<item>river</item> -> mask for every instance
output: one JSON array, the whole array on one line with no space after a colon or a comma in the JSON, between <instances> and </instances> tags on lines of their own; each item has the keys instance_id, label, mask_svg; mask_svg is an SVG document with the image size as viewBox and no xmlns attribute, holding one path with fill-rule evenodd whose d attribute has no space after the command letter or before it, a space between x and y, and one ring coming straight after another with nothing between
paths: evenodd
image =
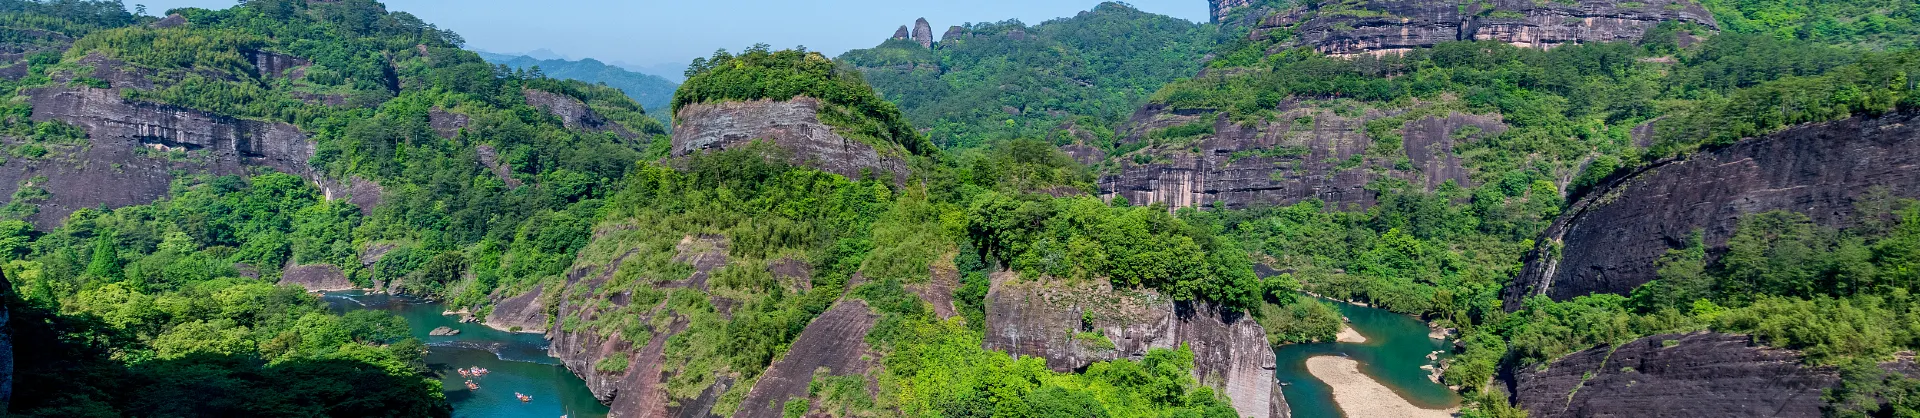
<instances>
[{"instance_id":1,"label":"river","mask_svg":"<svg viewBox=\"0 0 1920 418\"><path fill-rule=\"evenodd\" d=\"M366 293L362 291L326 292L321 296L336 313L360 309L375 309L392 313L406 319L414 337L427 343L429 350L426 361L442 381L445 395L454 408L453 416L457 418L538 417L600 418L607 416L608 408L597 402L581 379L564 368L557 360L547 355L547 342L541 334L505 332L474 323L460 323L455 316L443 315L444 305L408 297ZM468 390L465 381L454 369L476 367L490 370L488 375L471 379L481 387L477 390ZM455 336L429 336L430 331L442 326L461 331ZM532 402L522 403L513 396L517 392L532 396Z\"/></svg>"},{"instance_id":2,"label":"river","mask_svg":"<svg viewBox=\"0 0 1920 418\"><path fill-rule=\"evenodd\" d=\"M1380 309L1335 302L1341 313L1349 319L1352 327L1368 340L1363 343L1323 343L1286 345L1275 349L1276 363L1275 372L1293 417L1310 418L1343 416L1332 396L1331 388L1309 373L1305 363L1308 358L1323 355L1342 355L1356 360L1362 373L1390 388L1414 405L1425 408L1442 409L1458 406L1461 400L1452 390L1429 379L1430 372L1420 366L1438 364L1426 357L1438 350L1442 359L1451 356L1450 341L1430 338L1427 324L1415 318Z\"/></svg>"}]
</instances>

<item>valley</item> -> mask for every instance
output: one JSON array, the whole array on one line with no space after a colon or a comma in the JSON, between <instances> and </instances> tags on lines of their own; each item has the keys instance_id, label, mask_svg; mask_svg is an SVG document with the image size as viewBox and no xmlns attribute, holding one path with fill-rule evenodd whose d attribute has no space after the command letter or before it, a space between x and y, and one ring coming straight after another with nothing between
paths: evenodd
<instances>
[{"instance_id":1,"label":"valley","mask_svg":"<svg viewBox=\"0 0 1920 418\"><path fill-rule=\"evenodd\" d=\"M0 0L0 236L0 416L803 417L1904 417L1920 409L1920 100L1920 2L1884 0L1489 0L1207 0L1204 22L1160 15L1114 1L1046 21L949 22L937 15L873 34L868 48L821 51L753 42L690 59L680 82L602 63L487 54L461 35L376 0L250 0L219 9L184 7L161 11L100 0ZM902 22L845 17L884 30Z\"/></svg>"}]
</instances>

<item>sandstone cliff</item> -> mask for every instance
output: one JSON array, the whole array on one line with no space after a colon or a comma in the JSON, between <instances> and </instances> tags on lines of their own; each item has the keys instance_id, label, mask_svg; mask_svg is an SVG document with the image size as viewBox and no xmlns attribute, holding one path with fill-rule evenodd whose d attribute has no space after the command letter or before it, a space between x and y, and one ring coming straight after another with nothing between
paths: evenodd
<instances>
[{"instance_id":1,"label":"sandstone cliff","mask_svg":"<svg viewBox=\"0 0 1920 418\"><path fill-rule=\"evenodd\" d=\"M1191 124L1211 124L1211 132L1186 140L1163 140L1134 153L1115 158L1117 167L1099 180L1100 192L1107 197L1124 197L1136 206L1160 202L1176 208L1222 204L1231 209L1256 205L1284 205L1317 198L1334 207L1371 206L1377 194L1365 187L1379 178L1399 178L1432 191L1449 180L1466 187L1473 183L1452 148L1459 142L1494 137L1507 129L1498 116L1446 113L1405 118L1402 111L1370 109L1354 115L1297 103L1284 104L1274 120L1241 124L1207 110L1173 110L1161 105L1149 105L1137 112L1123 129L1123 143L1152 142L1155 131ZM1408 119L1399 131L1409 166L1400 167L1390 158L1370 158L1364 155L1374 142L1364 128L1369 121L1393 117Z\"/></svg>"},{"instance_id":2,"label":"sandstone cliff","mask_svg":"<svg viewBox=\"0 0 1920 418\"><path fill-rule=\"evenodd\" d=\"M1701 231L1710 257L1724 249L1742 215L1775 210L1789 210L1808 214L1818 223L1836 228L1853 217L1856 199L1872 190L1884 189L1899 197L1920 197L1920 144L1920 112L1906 112L1877 117L1858 117L1830 123L1803 126L1679 159L1656 163L1603 185L1575 202L1540 238L1523 271L1505 290L1504 298L1509 310L1530 295L1545 295L1560 300L1593 293L1624 294L1655 278L1657 260L1669 249L1684 247L1694 231Z\"/></svg>"},{"instance_id":3,"label":"sandstone cliff","mask_svg":"<svg viewBox=\"0 0 1920 418\"><path fill-rule=\"evenodd\" d=\"M931 48L934 40L931 26L925 18L919 18L916 21L911 34L913 40L918 43L923 47Z\"/></svg>"},{"instance_id":4,"label":"sandstone cliff","mask_svg":"<svg viewBox=\"0 0 1920 418\"><path fill-rule=\"evenodd\" d=\"M702 151L743 147L757 140L766 142L785 150L796 163L857 179L868 171L878 177L904 182L908 174L905 150L897 146L878 149L871 145L844 137L820 120L822 101L804 96L785 101L760 100L756 101L690 104L681 108L676 115L677 124L672 135L672 155L679 157Z\"/></svg>"},{"instance_id":5,"label":"sandstone cliff","mask_svg":"<svg viewBox=\"0 0 1920 418\"><path fill-rule=\"evenodd\" d=\"M1834 370L1801 366L1797 352L1753 346L1747 336L1712 333L1653 335L1614 347L1599 347L1575 353L1540 368L1525 367L1514 372L1513 400L1535 418L1624 416L1647 417L1820 417L1823 404L1822 390L1838 381Z\"/></svg>"},{"instance_id":6,"label":"sandstone cliff","mask_svg":"<svg viewBox=\"0 0 1920 418\"><path fill-rule=\"evenodd\" d=\"M1289 33L1294 36L1276 47L1306 46L1330 55L1382 54L1429 46L1441 42L1471 40L1497 41L1524 47L1549 48L1554 46L1590 42L1638 40L1646 30L1664 21L1678 21L1718 27L1711 14L1696 2L1685 0L1657 0L1638 2L1611 0L1580 0L1573 2L1518 0L1498 0L1467 3L1425 0L1371 0L1360 2L1321 2L1319 6L1275 12L1261 19L1250 35L1254 39L1284 38Z\"/></svg>"},{"instance_id":7,"label":"sandstone cliff","mask_svg":"<svg viewBox=\"0 0 1920 418\"><path fill-rule=\"evenodd\" d=\"M1014 273L995 273L987 298L986 347L1020 356L1044 357L1049 368L1064 372L1082 369L1096 361L1142 358L1149 349L1189 346L1195 354L1195 378L1225 393L1242 417L1286 417L1289 413L1273 373L1275 359L1262 329L1252 318L1240 313L1228 313L1208 304L1174 301L1151 292L1120 292L1103 283L1079 286L1021 281Z\"/></svg>"},{"instance_id":8,"label":"sandstone cliff","mask_svg":"<svg viewBox=\"0 0 1920 418\"><path fill-rule=\"evenodd\" d=\"M0 166L0 195L10 195L22 187L35 187L48 191L48 197L40 203L40 211L28 219L42 228L57 225L72 211L86 207L116 207L149 203L165 195L176 170L224 175L248 173L251 166L266 166L328 185L306 164L314 149L304 133L291 125L234 118L176 106L127 101L116 90L81 87L42 87L25 93L33 109L31 118L36 121L58 120L83 128L90 138L84 146L53 147L55 152L42 159L17 159ZM44 176L44 182L31 181Z\"/></svg>"}]
</instances>

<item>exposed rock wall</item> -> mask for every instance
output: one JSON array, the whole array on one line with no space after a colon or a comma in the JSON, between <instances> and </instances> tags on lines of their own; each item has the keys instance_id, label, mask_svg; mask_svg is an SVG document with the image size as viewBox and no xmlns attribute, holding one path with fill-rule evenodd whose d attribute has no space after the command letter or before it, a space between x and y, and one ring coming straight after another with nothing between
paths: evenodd
<instances>
[{"instance_id":1,"label":"exposed rock wall","mask_svg":"<svg viewBox=\"0 0 1920 418\"><path fill-rule=\"evenodd\" d=\"M543 110L559 118L565 128L572 129L614 133L622 138L631 139L639 138L638 134L633 132L625 127L606 119L591 109L588 105L573 97L540 90L524 89L523 94L530 105Z\"/></svg>"},{"instance_id":2,"label":"exposed rock wall","mask_svg":"<svg viewBox=\"0 0 1920 418\"><path fill-rule=\"evenodd\" d=\"M1615 347L1600 347L1578 352L1548 364L1544 370L1526 367L1514 372L1514 400L1534 417L1821 417L1822 390L1838 381L1833 369L1803 367L1794 351L1753 347L1748 336L1711 333L1657 335L1643 338Z\"/></svg>"},{"instance_id":3,"label":"exposed rock wall","mask_svg":"<svg viewBox=\"0 0 1920 418\"><path fill-rule=\"evenodd\" d=\"M866 170L884 178L891 177L896 182L904 182L908 172L904 158L905 150L896 147L879 151L867 144L841 136L831 127L821 122L818 115L823 104L817 99L802 96L786 101L760 100L756 101L689 104L681 108L676 116L678 123L673 132L672 155L679 157L702 151L743 147L757 140L762 140L785 150L795 162L852 178L860 178Z\"/></svg>"},{"instance_id":4,"label":"exposed rock wall","mask_svg":"<svg viewBox=\"0 0 1920 418\"><path fill-rule=\"evenodd\" d=\"M1544 48L1576 43L1637 40L1649 29L1663 21L1684 21L1717 28L1712 15L1696 2L1684 0L1653 0L1638 2L1611 0L1579 0L1575 2L1520 0L1496 0L1466 3L1426 0L1370 0L1353 7L1344 2L1328 2L1341 8L1297 8L1266 16L1250 36L1259 39L1282 36L1279 32L1291 29L1298 36L1281 46L1308 46L1330 55L1382 54L1430 46L1441 42L1471 40L1491 40L1525 47Z\"/></svg>"},{"instance_id":5,"label":"exposed rock wall","mask_svg":"<svg viewBox=\"0 0 1920 418\"><path fill-rule=\"evenodd\" d=\"M933 37L931 25L925 18L918 18L914 25L911 36L914 41L924 47L931 48L933 43Z\"/></svg>"},{"instance_id":6,"label":"exposed rock wall","mask_svg":"<svg viewBox=\"0 0 1920 418\"><path fill-rule=\"evenodd\" d=\"M1230 13L1239 9L1252 5L1255 0L1209 0L1210 19L1212 23L1219 23L1228 18Z\"/></svg>"},{"instance_id":7,"label":"exposed rock wall","mask_svg":"<svg viewBox=\"0 0 1920 418\"><path fill-rule=\"evenodd\" d=\"M1018 356L1040 356L1051 369L1064 372L1082 369L1094 362L1126 358L1139 359L1150 349L1189 346L1195 354L1195 377L1227 394L1242 417L1287 417L1287 408L1273 375L1274 357L1263 330L1252 318L1238 313L1228 313L1210 305L1172 301L1149 291L1136 296L1117 292L1104 283L1081 286L1023 281L1008 272L994 274L987 298L986 348L1008 352ZM1111 346L1089 337L1094 334L1103 335Z\"/></svg>"},{"instance_id":8,"label":"exposed rock wall","mask_svg":"<svg viewBox=\"0 0 1920 418\"><path fill-rule=\"evenodd\" d=\"M627 341L618 330L606 336L590 330L567 331L562 320L547 321L544 308L521 307L500 312L501 318L489 318L490 323L527 325L552 323L545 330L550 342L549 353L560 360L566 368L584 379L591 393L611 408L610 417L680 417L707 416L714 399L670 399L663 385L667 377L663 370L666 340L686 329L687 319L677 317L662 329L653 329L646 341ZM531 292L528 304L540 303L546 291L555 291L562 295L555 310L558 318L577 317L589 323L602 315L612 314L631 303L631 290L600 289L613 275L615 267L634 254L632 250L603 266L581 266L568 274L566 288ZM714 270L727 264L726 243L717 237L687 237L678 248L675 260L695 266L689 279L656 285L706 290L706 278ZM621 372L600 372L593 367L598 361L624 355L630 366ZM664 309L667 302L663 300L643 313ZM723 384L709 389L714 395L726 389ZM701 405L705 408L691 408L684 404Z\"/></svg>"},{"instance_id":9,"label":"exposed rock wall","mask_svg":"<svg viewBox=\"0 0 1920 418\"><path fill-rule=\"evenodd\" d=\"M809 323L791 345L791 349L779 360L770 365L744 399L734 418L781 418L785 404L790 398L809 398L809 386L817 369L826 368L831 375L863 375L870 366L867 361L868 347L865 337L879 319L862 300L844 299Z\"/></svg>"},{"instance_id":10,"label":"exposed rock wall","mask_svg":"<svg viewBox=\"0 0 1920 418\"><path fill-rule=\"evenodd\" d=\"M1507 129L1497 115L1448 114L1411 119L1401 131L1405 153L1412 164L1412 170L1399 170L1391 159L1361 157L1373 143L1364 130L1368 121L1397 115L1398 111L1367 110L1357 115L1343 115L1333 110L1284 104L1278 119L1243 125L1206 110L1171 110L1162 105L1149 105L1136 113L1123 131L1127 142L1152 141L1151 134L1161 129L1194 123L1212 123L1214 132L1183 144L1156 145L1116 159L1119 168L1099 180L1100 192L1108 198L1123 197L1136 206L1160 202L1175 208L1222 204L1231 209L1259 205L1284 205L1317 198L1334 207L1372 206L1377 194L1365 188L1371 182L1385 177L1402 178L1431 190L1450 180L1467 187L1472 184L1460 160L1452 151L1458 141L1473 141L1497 135Z\"/></svg>"},{"instance_id":11,"label":"exposed rock wall","mask_svg":"<svg viewBox=\"0 0 1920 418\"><path fill-rule=\"evenodd\" d=\"M0 167L0 196L9 196L30 179L45 175L46 183L31 185L48 191L50 195L28 220L45 229L58 225L68 214L82 207L144 205L166 195L175 170L219 174L247 174L249 166L265 166L320 182L318 175L306 164L314 150L306 135L291 125L233 118L176 106L126 101L116 90L81 87L44 87L27 91L34 121L58 120L84 128L90 137L85 147L54 147L56 152L41 160L15 159ZM165 155L171 151L184 151L185 159L171 159Z\"/></svg>"},{"instance_id":12,"label":"exposed rock wall","mask_svg":"<svg viewBox=\"0 0 1920 418\"><path fill-rule=\"evenodd\" d=\"M1627 294L1634 288L1655 278L1657 260L1670 248L1684 248L1694 231L1701 231L1710 255L1721 253L1742 215L1785 209L1810 215L1818 224L1839 227L1853 217L1856 199L1872 190L1883 189L1898 197L1920 197L1920 130L1920 112L1906 112L1877 117L1859 117L1828 123L1796 127L1779 133L1653 165L1613 181L1579 199L1543 234L1520 276L1505 290L1505 303L1513 310L1524 297L1543 294L1558 300L1594 293Z\"/></svg>"},{"instance_id":13,"label":"exposed rock wall","mask_svg":"<svg viewBox=\"0 0 1920 418\"><path fill-rule=\"evenodd\" d=\"M349 290L357 288L342 272L338 267L328 264L294 265L290 263L284 271L280 283L299 286L311 292Z\"/></svg>"}]
</instances>

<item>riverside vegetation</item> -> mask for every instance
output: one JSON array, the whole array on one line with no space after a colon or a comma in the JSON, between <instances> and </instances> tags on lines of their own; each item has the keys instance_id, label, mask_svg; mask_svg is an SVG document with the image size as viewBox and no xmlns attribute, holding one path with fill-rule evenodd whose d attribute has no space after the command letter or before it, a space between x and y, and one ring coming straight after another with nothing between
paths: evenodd
<instances>
[{"instance_id":1,"label":"riverside vegetation","mask_svg":"<svg viewBox=\"0 0 1920 418\"><path fill-rule=\"evenodd\" d=\"M758 46L696 60L671 105L812 96L825 102L824 123L876 149L899 149L915 170L907 183L847 178L784 162L778 148L758 146L669 160L665 128L618 90L486 64L454 34L368 1L253 0L227 10L177 9L190 25L160 28L116 2L0 0L7 42L45 43L41 30L73 39L71 47L24 58L27 76L0 85L15 94L55 84L119 89L122 97L299 126L316 144L311 168L331 178L361 177L381 184L382 202L365 213L289 173L188 177L160 202L114 209L83 209L48 230L12 219L0 225L0 258L15 292L6 296L18 368L11 412L23 416L117 416L145 410L195 415L448 415L449 409L403 324L381 314L332 315L298 289L273 286L285 265L331 263L356 283L443 300L488 316L494 297L559 282L575 260L611 259L618 244L652 249L621 266L606 287L667 305L664 313L552 319L562 327L644 336L679 318L689 325L666 344L670 394L693 396L721 375L754 380L816 316L844 296L865 300L882 317L866 341L885 366L872 397L863 378L819 375L811 402L788 403L844 416L1235 416L1225 399L1192 376L1193 353L1165 349L1064 374L981 346L989 272L1008 269L1032 280L1101 281L1253 313L1275 343L1329 341L1339 329L1338 311L1296 292L1367 302L1460 330L1464 348L1442 377L1469 397L1465 416L1519 416L1488 383L1503 365L1526 367L1591 347L1658 333L1707 329L1755 335L1764 344L1801 350L1810 364L1841 366L1842 383L1827 394L1833 416L1898 416L1920 410L1920 382L1873 367L1901 351L1920 349L1920 203L1891 197L1868 200L1853 228L1822 229L1802 214L1772 211L1743 218L1726 252L1710 258L1698 244L1661 259L1659 279L1630 294L1529 300L1515 313L1501 310L1499 293L1537 237L1568 204L1614 173L1798 124L1919 108L1920 57L1913 49L1920 6L1890 1L1706 1L1722 31L1664 23L1639 40L1525 49L1497 43L1451 42L1388 57L1335 58L1248 37L1234 25L1197 25L1105 3L1083 16L1028 27L1017 22L967 26L973 37L931 50L896 41L831 60L818 53ZM1234 122L1270 119L1283 99L1339 108L1500 114L1510 130L1459 149L1475 187L1449 184L1430 191L1389 179L1371 185L1379 204L1359 210L1315 202L1237 210L1140 206L1094 198L1096 173L1055 148L1079 140L1059 126L1093 133L1093 145L1120 159L1143 149L1112 134L1124 115L1144 103L1221 113ZM681 236L725 236L734 264L713 273L712 290L742 304L723 317L700 291L663 285L691 273L670 257ZM4 119L14 159L83 141L71 125L31 121L17 100ZM572 97L638 136L570 128L525 100L526 89ZM957 320L941 321L906 287L926 283L930 267L958 270ZM93 53L118 59L158 80L150 90L84 77L56 83ZM303 79L260 74L246 54L265 49L311 60ZM1400 160L1396 119L1368 125L1369 159ZM763 267L787 257L814 269L807 287L781 283ZM438 110L471 118L451 139L433 130ZM35 210L28 186L5 210L16 220ZM507 180L477 164L483 147L499 154ZM1651 121L1656 132L1650 147L1634 145L1631 129ZM716 413L746 408L737 389L721 395ZM1252 274L1255 259L1288 273L1264 279ZM391 247L376 264L362 264L362 248ZM1026 44L988 40L1018 31Z\"/></svg>"}]
</instances>

